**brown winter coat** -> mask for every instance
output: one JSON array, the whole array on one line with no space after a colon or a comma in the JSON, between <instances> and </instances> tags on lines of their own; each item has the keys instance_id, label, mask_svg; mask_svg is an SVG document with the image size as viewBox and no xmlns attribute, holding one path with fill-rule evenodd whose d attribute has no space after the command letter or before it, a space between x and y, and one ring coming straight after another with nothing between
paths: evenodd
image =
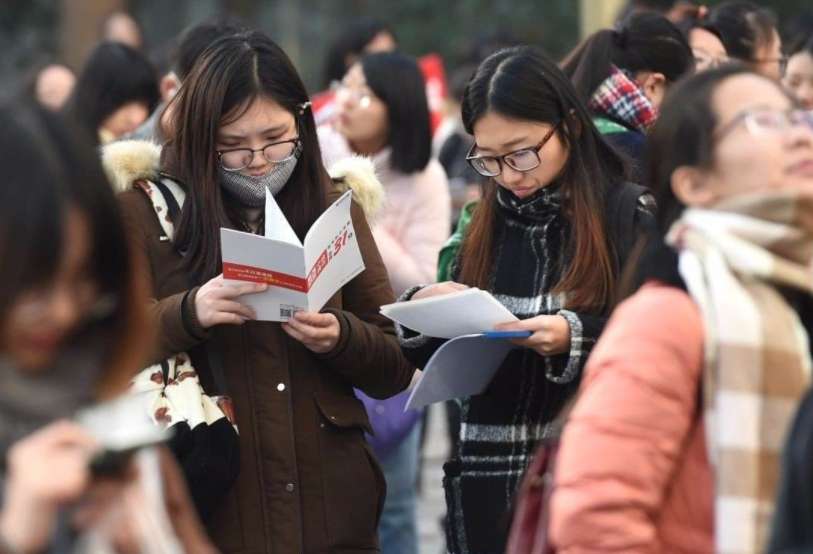
<instances>
[{"instance_id":1,"label":"brown winter coat","mask_svg":"<svg viewBox=\"0 0 813 554\"><path fill-rule=\"evenodd\" d=\"M207 526L217 546L226 553L265 554L369 553L378 551L377 525L383 505L386 487L382 471L362 432L372 430L363 405L353 394L353 386L376 398L389 397L407 388L414 371L402 356L390 321L379 315L379 307L394 300L387 274L361 207L354 203L352 217L366 269L331 299L325 308L336 315L342 327L338 348L326 355L316 355L283 332L278 322L248 322L242 326L221 325L201 337L190 331L182 318L183 300L191 286L174 246L165 238L152 204L143 191L130 189L119 196L138 251L148 262L141 276L151 285L155 301L151 309L161 337L153 362L193 347L206 337L219 344L229 393L232 398L240 437L242 461L237 483ZM327 206L339 197L338 190L326 190ZM198 367L205 387L208 368ZM128 182L141 175L124 173Z\"/></svg>"}]
</instances>

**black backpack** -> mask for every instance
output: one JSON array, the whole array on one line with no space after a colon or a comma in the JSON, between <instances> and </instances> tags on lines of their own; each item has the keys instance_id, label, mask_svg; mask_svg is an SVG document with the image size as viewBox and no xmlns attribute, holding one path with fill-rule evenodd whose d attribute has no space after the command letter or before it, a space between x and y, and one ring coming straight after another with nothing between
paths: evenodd
<instances>
[{"instance_id":1,"label":"black backpack","mask_svg":"<svg viewBox=\"0 0 813 554\"><path fill-rule=\"evenodd\" d=\"M638 236L636 232L641 230L635 228L636 214L641 197L649 192L646 187L628 182L621 182L609 190L606 201L606 208L607 224L616 252L617 270L620 274L636 244Z\"/></svg>"}]
</instances>

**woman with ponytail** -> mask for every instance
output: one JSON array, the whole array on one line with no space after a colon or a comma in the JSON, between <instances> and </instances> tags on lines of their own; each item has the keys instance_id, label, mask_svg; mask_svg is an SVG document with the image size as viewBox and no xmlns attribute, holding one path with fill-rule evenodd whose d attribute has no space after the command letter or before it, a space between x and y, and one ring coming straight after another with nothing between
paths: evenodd
<instances>
[{"instance_id":1,"label":"woman with ponytail","mask_svg":"<svg viewBox=\"0 0 813 554\"><path fill-rule=\"evenodd\" d=\"M581 100L591 111L599 131L637 163L636 170L641 170L647 134L657 118L660 105L668 87L694 68L693 54L690 46L678 28L665 17L653 13L643 12L632 15L618 30L605 29L597 32L580 44L561 64L564 71L571 80Z\"/></svg>"}]
</instances>

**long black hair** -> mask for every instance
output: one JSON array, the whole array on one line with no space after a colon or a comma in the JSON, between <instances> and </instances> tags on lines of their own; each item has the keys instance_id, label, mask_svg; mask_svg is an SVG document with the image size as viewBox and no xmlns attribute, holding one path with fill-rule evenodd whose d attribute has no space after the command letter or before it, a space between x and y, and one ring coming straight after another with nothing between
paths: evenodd
<instances>
[{"instance_id":1,"label":"long black hair","mask_svg":"<svg viewBox=\"0 0 813 554\"><path fill-rule=\"evenodd\" d=\"M64 230L69 211L76 210L87 222L91 243L88 271L101 294L115 298L117 308L98 325L111 336L105 367L110 371L105 374L102 389L108 391L122 385L137 371L143 350L144 325L142 313L144 298L135 279L136 273L119 207L92 143L82 134L75 131L76 123L34 104L18 103L0 106L0 148L4 154L0 162L3 184L0 190L0 331L4 326L16 301L27 292L47 287L55 277L63 255Z\"/></svg>"},{"instance_id":2,"label":"long black hair","mask_svg":"<svg viewBox=\"0 0 813 554\"><path fill-rule=\"evenodd\" d=\"M296 233L303 240L308 230L323 211L326 187L330 181L323 163L312 111L300 107L309 101L306 88L289 58L275 42L259 31L248 31L219 38L205 51L173 101L173 120L170 126L172 136L165 147L164 170L180 178L186 186L187 195L174 240L179 249L186 251L185 262L196 278L211 279L221 272L220 228L234 225L232 214L236 213L222 193L217 172L218 162L216 152L218 131L226 119L235 120L258 98L269 98L296 117L303 151L288 183L276 198Z\"/></svg>"},{"instance_id":3,"label":"long black hair","mask_svg":"<svg viewBox=\"0 0 813 554\"><path fill-rule=\"evenodd\" d=\"M610 301L614 287L616 270L613 249L609 242L605 212L605 200L609 188L623 181L628 176L627 161L600 135L566 75L538 49L525 46L503 50L487 58L476 70L465 91L462 104L463 121L467 131L473 135L475 123L488 113L496 113L512 119L556 125L557 135L569 147L568 159L560 179L562 183L563 211L573 230L573 239L565 256L565 274L555 288L554 293L567 292L569 308L589 311L601 310ZM482 288L487 287L493 259L495 229L499 224L496 211L498 185L492 180L488 180L461 249L461 282Z\"/></svg>"},{"instance_id":4,"label":"long black hair","mask_svg":"<svg viewBox=\"0 0 813 554\"><path fill-rule=\"evenodd\" d=\"M99 128L103 122L119 108L131 102L141 102L151 113L160 99L160 95L156 71L148 59L142 54L123 44L112 42L105 42L96 47L82 70L72 94L66 105L66 109L90 132L92 137L96 139Z\"/></svg>"},{"instance_id":5,"label":"long black hair","mask_svg":"<svg viewBox=\"0 0 813 554\"><path fill-rule=\"evenodd\" d=\"M641 12L631 15L619 30L606 29L594 33L573 50L562 62L562 68L572 82L582 102L587 104L599 85L609 77L612 65L631 72L650 71L663 74L670 84L694 68L694 58L687 40L676 26L663 16L648 12Z\"/></svg>"},{"instance_id":6,"label":"long black hair","mask_svg":"<svg viewBox=\"0 0 813 554\"><path fill-rule=\"evenodd\" d=\"M389 144L392 148L392 168L405 173L410 173L422 170L428 165L431 156L432 138L429 111L424 78L416 61L408 55L397 53L379 53L361 56L360 63L368 86L383 102L387 107L389 130Z\"/></svg>"}]
</instances>

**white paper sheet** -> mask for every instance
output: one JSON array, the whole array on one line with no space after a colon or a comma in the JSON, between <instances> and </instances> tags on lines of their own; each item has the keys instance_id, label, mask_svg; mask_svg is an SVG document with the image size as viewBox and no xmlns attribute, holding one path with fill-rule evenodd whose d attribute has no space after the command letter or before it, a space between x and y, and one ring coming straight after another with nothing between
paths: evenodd
<instances>
[{"instance_id":1,"label":"white paper sheet","mask_svg":"<svg viewBox=\"0 0 813 554\"><path fill-rule=\"evenodd\" d=\"M420 380L412 392L405 409L419 408L434 403L475 395L484 392L514 345L506 339L490 339L480 335L467 335L450 340L437 350L426 366Z\"/></svg>"},{"instance_id":2,"label":"white paper sheet","mask_svg":"<svg viewBox=\"0 0 813 554\"><path fill-rule=\"evenodd\" d=\"M303 246L301 242L269 190L266 188L265 219L265 238L272 239L301 247Z\"/></svg>"},{"instance_id":3,"label":"white paper sheet","mask_svg":"<svg viewBox=\"0 0 813 554\"><path fill-rule=\"evenodd\" d=\"M495 325L519 321L515 316L489 293L476 288L466 290L445 295L381 306L381 314L414 331L427 336L450 339L466 335L479 334L494 330Z\"/></svg>"}]
</instances>

